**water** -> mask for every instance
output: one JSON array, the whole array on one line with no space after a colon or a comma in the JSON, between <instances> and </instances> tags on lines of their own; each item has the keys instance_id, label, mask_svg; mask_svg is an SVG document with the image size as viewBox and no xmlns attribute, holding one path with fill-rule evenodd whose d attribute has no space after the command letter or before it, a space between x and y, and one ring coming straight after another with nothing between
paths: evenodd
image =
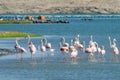
<instances>
[{"instance_id":1,"label":"water","mask_svg":"<svg viewBox=\"0 0 120 80\"><path fill-rule=\"evenodd\" d=\"M119 28L120 23L120 19L118 18L112 19L104 19L106 18L101 19L97 18L90 21L86 21L82 20L78 17L73 17L69 18L65 18L71 22L68 24L21 24L19 25L15 24L11 25L7 24L1 24L0 26L0 30L3 31L7 31L7 30L24 32L31 33L43 34L45 36L31 38L32 41L35 45L37 48L40 44L40 40L43 38L47 38L49 42L51 42L52 45L55 50L53 55L48 58L47 54L50 52L45 52L44 59L44 61L40 61L41 55L42 53L38 50L37 49L36 56L36 61L32 62L31 63L30 54L27 44L27 40L25 38L21 38L19 44L23 47L28 51L24 56L24 60L21 62L16 62L16 55L14 54L0 57L0 78L3 80L52 80L107 80L105 79L112 80L119 80L120 68L120 63L112 60L112 51L110 50L108 36L111 36L111 38L116 38L117 40L117 45L119 50L120 48L120 36L119 38L120 30L120 26ZM61 37L63 36L67 39L65 40L70 43L71 39L78 35L79 33L80 35L80 40L86 42L86 47L88 44L90 39L90 35L93 35L93 39L98 42L99 45L104 45L106 50L106 54L105 56L106 60L105 62L99 61L101 62L94 61L96 62L91 62L87 60L87 55L82 53L83 57L82 59L77 58L77 64L75 64L71 63L70 54L67 54L67 59L69 59L65 62L62 61L63 56L60 52L58 46L59 48L59 42ZM0 39L0 47L13 49L15 44L15 38L12 38L8 39ZM120 56L117 57L120 58Z\"/></svg>"}]
</instances>

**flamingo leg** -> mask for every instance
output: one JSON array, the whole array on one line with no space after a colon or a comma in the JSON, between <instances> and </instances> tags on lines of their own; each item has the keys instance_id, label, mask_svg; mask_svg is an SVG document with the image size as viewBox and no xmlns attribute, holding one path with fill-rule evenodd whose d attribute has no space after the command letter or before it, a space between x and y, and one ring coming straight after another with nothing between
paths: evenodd
<instances>
[{"instance_id":1,"label":"flamingo leg","mask_svg":"<svg viewBox=\"0 0 120 80\"><path fill-rule=\"evenodd\" d=\"M76 63L76 58L74 56L72 61L75 65Z\"/></svg>"},{"instance_id":2,"label":"flamingo leg","mask_svg":"<svg viewBox=\"0 0 120 80\"><path fill-rule=\"evenodd\" d=\"M31 52L31 62L33 60L33 56Z\"/></svg>"},{"instance_id":3,"label":"flamingo leg","mask_svg":"<svg viewBox=\"0 0 120 80\"><path fill-rule=\"evenodd\" d=\"M64 56L63 60L66 61L67 59L66 58L66 54L64 52Z\"/></svg>"},{"instance_id":4,"label":"flamingo leg","mask_svg":"<svg viewBox=\"0 0 120 80\"><path fill-rule=\"evenodd\" d=\"M21 52L21 61L23 61L23 54Z\"/></svg>"},{"instance_id":5,"label":"flamingo leg","mask_svg":"<svg viewBox=\"0 0 120 80\"><path fill-rule=\"evenodd\" d=\"M115 53L113 58L114 60L114 61L118 62L119 60L118 61L118 57Z\"/></svg>"},{"instance_id":6,"label":"flamingo leg","mask_svg":"<svg viewBox=\"0 0 120 80\"><path fill-rule=\"evenodd\" d=\"M18 54L18 50L16 50L16 59L17 61L19 57Z\"/></svg>"},{"instance_id":7,"label":"flamingo leg","mask_svg":"<svg viewBox=\"0 0 120 80\"><path fill-rule=\"evenodd\" d=\"M102 60L105 61L107 60L105 58L103 54L102 56Z\"/></svg>"},{"instance_id":8,"label":"flamingo leg","mask_svg":"<svg viewBox=\"0 0 120 80\"><path fill-rule=\"evenodd\" d=\"M41 57L41 61L44 61L44 53L42 51Z\"/></svg>"}]
</instances>

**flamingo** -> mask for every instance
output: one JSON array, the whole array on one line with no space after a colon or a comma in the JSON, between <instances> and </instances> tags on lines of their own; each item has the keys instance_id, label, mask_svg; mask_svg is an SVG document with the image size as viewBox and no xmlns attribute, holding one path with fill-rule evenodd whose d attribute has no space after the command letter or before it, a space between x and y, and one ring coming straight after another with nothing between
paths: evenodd
<instances>
[{"instance_id":1,"label":"flamingo","mask_svg":"<svg viewBox=\"0 0 120 80\"><path fill-rule=\"evenodd\" d=\"M63 36L61 39L60 46L60 50L61 52L64 56L63 60L66 61L66 53L68 53L69 49L69 45L66 41L65 43L65 38Z\"/></svg>"},{"instance_id":2,"label":"flamingo","mask_svg":"<svg viewBox=\"0 0 120 80\"><path fill-rule=\"evenodd\" d=\"M51 43L47 41L46 37L44 40L43 38L44 45L45 43L46 50L51 51L49 52L54 52L54 48L53 50Z\"/></svg>"},{"instance_id":3,"label":"flamingo","mask_svg":"<svg viewBox=\"0 0 120 80\"><path fill-rule=\"evenodd\" d=\"M41 51L43 53L46 51L46 48L43 44L43 40L41 40L40 52ZM41 60L43 60L43 55L42 53L42 57Z\"/></svg>"},{"instance_id":4,"label":"flamingo","mask_svg":"<svg viewBox=\"0 0 120 80\"><path fill-rule=\"evenodd\" d=\"M68 47L64 46L63 47L61 42L60 45L60 50L61 52L64 56L63 60L66 61L66 53L68 53L69 49Z\"/></svg>"},{"instance_id":5,"label":"flamingo","mask_svg":"<svg viewBox=\"0 0 120 80\"><path fill-rule=\"evenodd\" d=\"M78 51L74 48L71 53L71 58L73 63L76 63L76 58L78 54Z\"/></svg>"},{"instance_id":6,"label":"flamingo","mask_svg":"<svg viewBox=\"0 0 120 80\"><path fill-rule=\"evenodd\" d=\"M92 50L90 46L90 45L87 46L89 47L85 49L85 53L88 54L88 60L93 60L94 59L94 55Z\"/></svg>"},{"instance_id":7,"label":"flamingo","mask_svg":"<svg viewBox=\"0 0 120 80\"><path fill-rule=\"evenodd\" d=\"M93 52L93 53L97 52L97 48L96 45L97 47L97 42L93 41L93 39L92 34L90 37L91 41L90 39L89 44Z\"/></svg>"},{"instance_id":8,"label":"flamingo","mask_svg":"<svg viewBox=\"0 0 120 80\"><path fill-rule=\"evenodd\" d=\"M16 52L16 59L18 59L18 54L20 46L18 42L19 39L16 38L16 42L14 47Z\"/></svg>"},{"instance_id":9,"label":"flamingo","mask_svg":"<svg viewBox=\"0 0 120 80\"><path fill-rule=\"evenodd\" d=\"M105 51L104 46L101 46L101 54L103 59L105 59L104 56L106 53L106 49Z\"/></svg>"},{"instance_id":10,"label":"flamingo","mask_svg":"<svg viewBox=\"0 0 120 80\"><path fill-rule=\"evenodd\" d=\"M102 59L105 60L104 55L105 57L106 51L107 50L105 50L103 45L99 47L98 48L98 44L97 42L97 47L98 57L98 59L100 55L102 55Z\"/></svg>"},{"instance_id":11,"label":"flamingo","mask_svg":"<svg viewBox=\"0 0 120 80\"><path fill-rule=\"evenodd\" d=\"M62 46L67 47L69 47L69 43L65 42L65 38L63 37L62 36L61 41Z\"/></svg>"},{"instance_id":12,"label":"flamingo","mask_svg":"<svg viewBox=\"0 0 120 80\"><path fill-rule=\"evenodd\" d=\"M23 59L23 53L26 53L27 52L25 48L21 47L18 42L19 39L16 38L16 40L15 49L17 54L16 55L16 59L18 56L19 51L21 54L21 62Z\"/></svg>"},{"instance_id":13,"label":"flamingo","mask_svg":"<svg viewBox=\"0 0 120 80\"><path fill-rule=\"evenodd\" d=\"M61 52L64 56L63 60L66 61L66 53L68 53L69 49L69 45L66 41L65 43L65 38L63 36L61 39L60 46L60 50Z\"/></svg>"},{"instance_id":14,"label":"flamingo","mask_svg":"<svg viewBox=\"0 0 120 80\"><path fill-rule=\"evenodd\" d=\"M28 34L28 45L31 55L31 60L33 59L33 55L34 57L36 53L36 48L34 44L30 41L30 36Z\"/></svg>"},{"instance_id":15,"label":"flamingo","mask_svg":"<svg viewBox=\"0 0 120 80\"><path fill-rule=\"evenodd\" d=\"M76 35L78 36L74 39L74 46L75 46L77 50L83 51L84 47L84 45L80 43L80 35ZM80 57L82 56L81 54Z\"/></svg>"},{"instance_id":16,"label":"flamingo","mask_svg":"<svg viewBox=\"0 0 120 80\"><path fill-rule=\"evenodd\" d=\"M73 45L73 40L71 40L71 45L69 47L69 51L72 52L75 48Z\"/></svg>"},{"instance_id":17,"label":"flamingo","mask_svg":"<svg viewBox=\"0 0 120 80\"><path fill-rule=\"evenodd\" d=\"M113 57L114 55L113 59L117 61L118 59L119 50L118 49L116 45L116 41L117 41L114 37L113 42L113 43L112 45L111 38L109 35L109 39L110 47L113 51Z\"/></svg>"},{"instance_id":18,"label":"flamingo","mask_svg":"<svg viewBox=\"0 0 120 80\"><path fill-rule=\"evenodd\" d=\"M21 47L18 49L20 49L21 57L21 62L23 59L23 54L27 52L25 48Z\"/></svg>"},{"instance_id":19,"label":"flamingo","mask_svg":"<svg viewBox=\"0 0 120 80\"><path fill-rule=\"evenodd\" d=\"M81 50L83 50L83 46L84 48L83 44L80 43L80 38L79 40L80 36L81 35L77 35L76 39L75 37L74 45L75 47Z\"/></svg>"}]
</instances>

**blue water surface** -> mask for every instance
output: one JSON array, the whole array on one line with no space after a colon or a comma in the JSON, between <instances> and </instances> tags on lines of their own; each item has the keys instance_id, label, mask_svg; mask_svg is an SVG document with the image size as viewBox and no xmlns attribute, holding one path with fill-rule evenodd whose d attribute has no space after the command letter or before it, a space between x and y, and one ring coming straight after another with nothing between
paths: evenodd
<instances>
[{"instance_id":1,"label":"blue water surface","mask_svg":"<svg viewBox=\"0 0 120 80\"><path fill-rule=\"evenodd\" d=\"M64 24L56 24L58 23L51 24L53 23L47 24L0 24L0 31L15 31L31 33L41 34L44 36L38 37L32 37L31 40L34 44L36 47L40 46L40 40L44 38L47 38L50 43L51 41L52 47L56 50L52 53L55 54L48 57L48 55L47 54L51 52L45 52L44 57L44 61L41 61L40 59L42 55L41 56L42 53L38 49L35 56L36 61L31 61L30 57L30 53L28 47L26 38L20 38L19 44L27 50L27 54L24 54L24 59L21 63L21 61L16 61L16 56L15 54L11 55L1 56L0 59L0 79L3 80L119 80L120 78L120 65L119 61L113 61L112 56L112 52L109 46L109 43L108 36L111 36L112 39L116 37L117 42L117 46L119 50L120 48L120 19L118 18L112 19L104 19L106 18L101 19L97 18L92 20L81 20L81 18L77 17L73 17L69 18L64 18L70 21L70 23ZM106 61L94 61L92 62L88 61L87 56L85 53L79 52L80 55L80 53L83 55L81 60L78 55L77 59L77 63L75 64L71 63L70 54L69 52L67 55L67 61L65 62L62 60L63 56L59 50L59 45L60 39L63 35L64 36L66 40L66 42L70 43L71 42L69 41L79 34L81 42L84 41L86 42L86 48L88 44L90 39L90 35L93 35L93 40L97 42L98 42L99 45L104 45L106 50L106 56L105 54ZM14 49L15 42L15 38L6 38L8 39L2 38L4 39L0 39L0 47L3 48ZM117 58L120 58L119 54Z\"/></svg>"}]
</instances>

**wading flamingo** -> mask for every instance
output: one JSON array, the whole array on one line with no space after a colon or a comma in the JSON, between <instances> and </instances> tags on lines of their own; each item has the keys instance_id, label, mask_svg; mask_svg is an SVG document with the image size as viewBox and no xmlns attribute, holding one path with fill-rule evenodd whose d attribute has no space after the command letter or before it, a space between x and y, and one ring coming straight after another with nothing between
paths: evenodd
<instances>
[{"instance_id":1,"label":"wading flamingo","mask_svg":"<svg viewBox=\"0 0 120 80\"><path fill-rule=\"evenodd\" d=\"M33 60L33 56L35 56L36 52L36 48L34 44L31 42L30 37L28 34L28 45L31 55L31 60Z\"/></svg>"},{"instance_id":2,"label":"wading flamingo","mask_svg":"<svg viewBox=\"0 0 120 80\"><path fill-rule=\"evenodd\" d=\"M112 49L113 53L113 59L116 61L118 61L118 57L119 51L116 45L116 41L117 41L114 37L113 41L113 45L112 43L110 35L109 38L110 48Z\"/></svg>"},{"instance_id":3,"label":"wading flamingo","mask_svg":"<svg viewBox=\"0 0 120 80\"><path fill-rule=\"evenodd\" d=\"M46 48L43 43L43 40L41 40L41 43L40 50L42 53L42 54L41 60L44 60L44 55L43 57L45 50L46 52Z\"/></svg>"},{"instance_id":4,"label":"wading flamingo","mask_svg":"<svg viewBox=\"0 0 120 80\"><path fill-rule=\"evenodd\" d=\"M16 58L18 58L18 53L21 53L21 62L23 59L23 53L26 53L27 52L25 48L21 47L18 42L19 39L16 38L16 41L15 48L17 55L16 53Z\"/></svg>"},{"instance_id":5,"label":"wading flamingo","mask_svg":"<svg viewBox=\"0 0 120 80\"><path fill-rule=\"evenodd\" d=\"M50 52L50 54L54 52L54 48L53 50L51 43L47 41L49 40L45 39L47 38L43 39L43 41L47 51ZM48 54L49 57L49 53Z\"/></svg>"},{"instance_id":6,"label":"wading flamingo","mask_svg":"<svg viewBox=\"0 0 120 80\"><path fill-rule=\"evenodd\" d=\"M61 39L60 46L60 50L61 52L64 56L63 60L66 61L66 53L68 53L69 49L69 44L65 42L65 38L63 36Z\"/></svg>"}]
</instances>

